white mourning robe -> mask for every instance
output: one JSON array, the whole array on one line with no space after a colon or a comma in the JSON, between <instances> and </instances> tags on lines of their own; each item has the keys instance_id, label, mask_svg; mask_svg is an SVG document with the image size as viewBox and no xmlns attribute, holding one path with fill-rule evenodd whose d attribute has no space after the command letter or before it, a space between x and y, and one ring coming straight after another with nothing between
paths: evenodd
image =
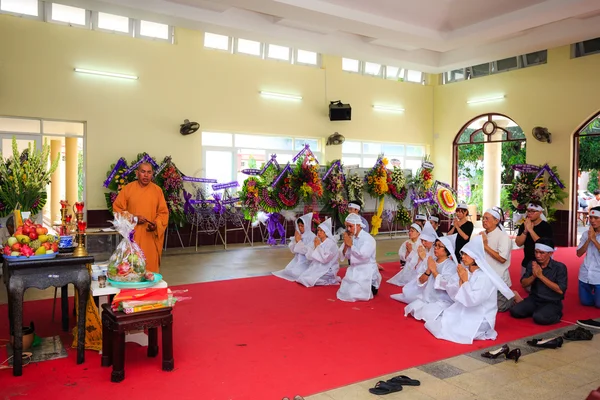
<instances>
[{"instance_id":1,"label":"white mourning robe","mask_svg":"<svg viewBox=\"0 0 600 400\"><path fill-rule=\"evenodd\" d=\"M371 287L379 288L381 282L381 278L376 261L376 241L370 234L361 229L357 237L353 237L353 246L347 250L345 255L343 252L344 244L339 247L339 256L341 260L347 259L350 263L347 269L346 274L337 293L337 298L343 301L353 302L356 301L367 301L373 298Z\"/></svg>"},{"instance_id":2,"label":"white mourning robe","mask_svg":"<svg viewBox=\"0 0 600 400\"><path fill-rule=\"evenodd\" d=\"M388 283L402 287L412 281L417 275L421 261L419 257L417 249L420 244L419 240L416 248L413 244L413 249L408 255L405 259L405 264L399 272L387 281Z\"/></svg>"},{"instance_id":3,"label":"white mourning robe","mask_svg":"<svg viewBox=\"0 0 600 400\"><path fill-rule=\"evenodd\" d=\"M457 263L450 257L442 262L437 264L438 277L434 278L432 274L425 283L421 284L417 277L416 281L418 285L423 287L423 290L417 298L405 307L405 316L412 314L415 319L428 321L436 319L442 311L452 305L453 301L448 294L443 288L445 283L450 281L457 273ZM436 288L436 281L440 281L437 285L440 289Z\"/></svg>"},{"instance_id":4,"label":"white mourning robe","mask_svg":"<svg viewBox=\"0 0 600 400\"><path fill-rule=\"evenodd\" d=\"M427 321L425 327L437 338L463 344L472 344L474 339L483 340L495 340L497 336L495 325L497 310L497 289L483 270L479 269L469 274L468 280L460 287L458 273L448 282L444 285L444 281L436 282L436 288L445 286L447 294L455 301L451 306L445 309L437 319Z\"/></svg>"},{"instance_id":5,"label":"white mourning robe","mask_svg":"<svg viewBox=\"0 0 600 400\"><path fill-rule=\"evenodd\" d=\"M283 270L273 272L273 275L292 282L296 281L301 274L308 269L310 262L306 257L306 254L310 251L314 250L314 240L316 236L313 232L306 230L302 236L301 241L297 242L294 236L290 238L289 248L292 253L294 253L294 257Z\"/></svg>"},{"instance_id":6,"label":"white mourning robe","mask_svg":"<svg viewBox=\"0 0 600 400\"><path fill-rule=\"evenodd\" d=\"M395 300L408 304L415 300L420 296L424 289L424 287L419 284L418 279L427 269L427 260L430 256L434 258L434 246L432 246L426 255L425 259L420 260L417 252L416 257L411 256L402 270L387 282L400 286L404 285L402 293L392 294L390 297Z\"/></svg>"},{"instance_id":7,"label":"white mourning robe","mask_svg":"<svg viewBox=\"0 0 600 400\"><path fill-rule=\"evenodd\" d=\"M417 238L413 243L413 241L409 239L402 243L402 244L399 249L398 254L401 262L407 262L408 257L409 257L412 252L416 252L416 249L421 245L421 241ZM407 251L407 244L409 244L409 242L412 246L412 251L410 252Z\"/></svg>"},{"instance_id":8,"label":"white mourning robe","mask_svg":"<svg viewBox=\"0 0 600 400\"><path fill-rule=\"evenodd\" d=\"M315 248L306 253L306 257L310 264L308 268L298 277L297 282L307 287L327 285L334 285L339 283L340 279L337 275L339 269L338 254L338 250L336 242L332 239L328 237L325 241Z\"/></svg>"}]
</instances>

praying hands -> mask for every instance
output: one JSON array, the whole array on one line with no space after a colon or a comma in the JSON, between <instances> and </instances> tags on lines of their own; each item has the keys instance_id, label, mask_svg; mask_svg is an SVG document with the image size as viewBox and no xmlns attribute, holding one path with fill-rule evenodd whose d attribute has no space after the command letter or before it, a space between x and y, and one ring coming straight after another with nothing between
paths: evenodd
<instances>
[{"instance_id":1,"label":"praying hands","mask_svg":"<svg viewBox=\"0 0 600 400\"><path fill-rule=\"evenodd\" d=\"M345 234L344 232L344 242L345 246L350 247L352 247L353 243L353 240L351 235L346 232Z\"/></svg>"},{"instance_id":2,"label":"praying hands","mask_svg":"<svg viewBox=\"0 0 600 400\"><path fill-rule=\"evenodd\" d=\"M407 241L406 246L406 250L407 252L405 253L410 254L412 251L412 243L411 243Z\"/></svg>"},{"instance_id":3,"label":"praying hands","mask_svg":"<svg viewBox=\"0 0 600 400\"><path fill-rule=\"evenodd\" d=\"M301 232L297 231L295 233L295 239L296 243L300 242L302 238Z\"/></svg>"},{"instance_id":4,"label":"praying hands","mask_svg":"<svg viewBox=\"0 0 600 400\"><path fill-rule=\"evenodd\" d=\"M422 245L418 247L417 252L420 260L424 260L427 254L427 252L425 248Z\"/></svg>"},{"instance_id":5,"label":"praying hands","mask_svg":"<svg viewBox=\"0 0 600 400\"><path fill-rule=\"evenodd\" d=\"M457 267L457 272L460 280L459 282L461 286L464 283L468 282L468 272L466 268L461 264L460 263Z\"/></svg>"},{"instance_id":6,"label":"praying hands","mask_svg":"<svg viewBox=\"0 0 600 400\"><path fill-rule=\"evenodd\" d=\"M314 247L316 248L321 244L321 240L317 237L315 237L314 242Z\"/></svg>"}]
</instances>

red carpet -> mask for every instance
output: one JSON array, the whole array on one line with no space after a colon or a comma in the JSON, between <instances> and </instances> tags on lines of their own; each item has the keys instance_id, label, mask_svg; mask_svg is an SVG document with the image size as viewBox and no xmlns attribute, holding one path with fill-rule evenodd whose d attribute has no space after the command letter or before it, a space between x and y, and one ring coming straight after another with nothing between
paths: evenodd
<instances>
[{"instance_id":1,"label":"red carpet","mask_svg":"<svg viewBox=\"0 0 600 400\"><path fill-rule=\"evenodd\" d=\"M192 300L179 303L175 309L175 371L169 373L160 371L160 358L147 360L144 348L128 343L126 361L126 380L119 384L110 383L110 368L100 368L100 356L92 351L86 351L86 363L76 366L74 349L69 349L69 358L29 365L21 378L12 377L11 370L0 370L0 399L21 397L52 399L104 399L113 392L122 398L137 399L167 396L180 399L223 400L227 399L274 400L297 394L308 395L494 345L491 341L478 342L470 347L434 339L423 327L423 323L403 316L404 304L391 300L388 295L400 291L397 287L384 283L379 294L373 301L365 303L346 303L335 300L336 286L308 289L271 276L186 285ZM577 274L579 263L573 248L559 250L555 258L566 263L570 270L564 320L573 322L578 319L600 317L600 310L579 306L577 299ZM498 344L557 328L565 324L543 327L534 325L531 320L514 320L507 314L500 314L497 321ZM25 304L25 321L34 320L41 336L53 335L60 330L60 322L50 323L51 300L29 302ZM514 252L512 270L513 282L518 282L520 267L519 252ZM397 263L389 263L384 275L388 278L397 271ZM0 309L0 321L7 320L7 310L4 304ZM7 338L8 329L3 321L0 338Z\"/></svg>"}]
</instances>

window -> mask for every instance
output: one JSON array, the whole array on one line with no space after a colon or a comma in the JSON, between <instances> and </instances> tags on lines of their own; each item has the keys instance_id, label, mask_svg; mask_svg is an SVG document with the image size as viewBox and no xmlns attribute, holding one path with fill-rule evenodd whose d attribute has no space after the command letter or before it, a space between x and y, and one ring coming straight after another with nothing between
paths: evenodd
<instances>
[{"instance_id":1,"label":"window","mask_svg":"<svg viewBox=\"0 0 600 400\"><path fill-rule=\"evenodd\" d=\"M423 81L423 73L419 71L409 70L407 70L406 77L406 81L411 82L418 83L422 83Z\"/></svg>"},{"instance_id":2,"label":"window","mask_svg":"<svg viewBox=\"0 0 600 400\"><path fill-rule=\"evenodd\" d=\"M236 180L241 184L248 177L240 171L249 168L260 168L271 159L271 155L276 154L278 163L283 168L307 143L318 160L322 161L320 151L321 140L317 139L269 136L261 135L202 132L202 146L205 177L209 178L218 179L220 183Z\"/></svg>"},{"instance_id":3,"label":"window","mask_svg":"<svg viewBox=\"0 0 600 400\"><path fill-rule=\"evenodd\" d=\"M132 30L130 20L128 17L120 16L101 12L97 12L97 21L95 24L99 29L108 31L113 32L117 32L129 34Z\"/></svg>"},{"instance_id":4,"label":"window","mask_svg":"<svg viewBox=\"0 0 600 400\"><path fill-rule=\"evenodd\" d=\"M397 80L400 78L404 79L403 78L404 70L397 67L390 66L386 66L385 68L386 72L386 79Z\"/></svg>"},{"instance_id":5,"label":"window","mask_svg":"<svg viewBox=\"0 0 600 400\"><path fill-rule=\"evenodd\" d=\"M167 40L171 40L171 28L169 25L142 20L139 23L139 36L158 39Z\"/></svg>"},{"instance_id":6,"label":"window","mask_svg":"<svg viewBox=\"0 0 600 400\"><path fill-rule=\"evenodd\" d=\"M493 66L494 72L502 72L511 70L519 68L518 67L518 61L517 57L510 57L512 58L508 58L496 61L494 67Z\"/></svg>"},{"instance_id":7,"label":"window","mask_svg":"<svg viewBox=\"0 0 600 400\"><path fill-rule=\"evenodd\" d=\"M205 32L204 37L204 46L209 48L230 51L230 39L228 36L216 34Z\"/></svg>"},{"instance_id":8,"label":"window","mask_svg":"<svg viewBox=\"0 0 600 400\"><path fill-rule=\"evenodd\" d=\"M523 67L525 67L544 64L547 62L547 50L542 50L544 51L540 51L532 53L531 53L521 56L522 57L522 61Z\"/></svg>"},{"instance_id":9,"label":"window","mask_svg":"<svg viewBox=\"0 0 600 400\"><path fill-rule=\"evenodd\" d=\"M237 41L237 52L240 53L258 56L261 56L262 52L262 45L260 42L249 40L238 38Z\"/></svg>"},{"instance_id":10,"label":"window","mask_svg":"<svg viewBox=\"0 0 600 400\"><path fill-rule=\"evenodd\" d=\"M318 54L315 52L302 50L298 49L296 52L296 56L295 59L296 63L301 64L314 65L318 65Z\"/></svg>"},{"instance_id":11,"label":"window","mask_svg":"<svg viewBox=\"0 0 600 400\"><path fill-rule=\"evenodd\" d=\"M267 54L267 58L279 60L290 61L290 56L291 52L289 47L282 46L270 44L268 45Z\"/></svg>"},{"instance_id":12,"label":"window","mask_svg":"<svg viewBox=\"0 0 600 400\"><path fill-rule=\"evenodd\" d=\"M486 76L490 74L490 63L484 63L486 64L481 64L470 67L470 77L474 78L484 76Z\"/></svg>"},{"instance_id":13,"label":"window","mask_svg":"<svg viewBox=\"0 0 600 400\"><path fill-rule=\"evenodd\" d=\"M403 169L410 169L414 174L420 166L422 159L425 153L425 147L420 145L407 145L396 143L381 143L353 141L345 141L342 145L342 160L345 165L357 165L362 168L371 168L375 163L379 155L383 153L390 161L389 167L397 166Z\"/></svg>"},{"instance_id":14,"label":"window","mask_svg":"<svg viewBox=\"0 0 600 400\"><path fill-rule=\"evenodd\" d=\"M360 64L359 60L344 58L342 58L342 70L349 72L356 72L356 73L360 72Z\"/></svg>"},{"instance_id":15,"label":"window","mask_svg":"<svg viewBox=\"0 0 600 400\"><path fill-rule=\"evenodd\" d=\"M38 0L0 0L0 10L12 13L24 15L35 16L40 16L40 5Z\"/></svg>"},{"instance_id":16,"label":"window","mask_svg":"<svg viewBox=\"0 0 600 400\"><path fill-rule=\"evenodd\" d=\"M381 76L382 68L380 64L368 62L364 62L364 74L368 75Z\"/></svg>"},{"instance_id":17,"label":"window","mask_svg":"<svg viewBox=\"0 0 600 400\"><path fill-rule=\"evenodd\" d=\"M580 57L588 55L600 53L600 38L596 38L574 44L574 57Z\"/></svg>"},{"instance_id":18,"label":"window","mask_svg":"<svg viewBox=\"0 0 600 400\"><path fill-rule=\"evenodd\" d=\"M459 68L461 69L457 69L444 73L443 78L445 83L455 82L460 81L465 79L466 74L465 73L465 69L463 68Z\"/></svg>"},{"instance_id":19,"label":"window","mask_svg":"<svg viewBox=\"0 0 600 400\"><path fill-rule=\"evenodd\" d=\"M70 25L88 26L89 23L87 10L84 9L60 4L52 3L50 13L50 20L56 22L61 22Z\"/></svg>"}]
</instances>

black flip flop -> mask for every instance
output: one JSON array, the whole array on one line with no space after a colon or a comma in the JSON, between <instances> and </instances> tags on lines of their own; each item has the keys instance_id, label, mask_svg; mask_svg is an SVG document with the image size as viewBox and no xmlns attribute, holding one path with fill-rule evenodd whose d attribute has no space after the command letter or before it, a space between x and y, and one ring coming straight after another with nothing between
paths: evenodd
<instances>
[{"instance_id":1,"label":"black flip flop","mask_svg":"<svg viewBox=\"0 0 600 400\"><path fill-rule=\"evenodd\" d=\"M412 379L407 376L401 375L402 376L397 376L392 378L387 381L388 383L399 384L403 386L420 386L420 381L418 380Z\"/></svg>"},{"instance_id":2,"label":"black flip flop","mask_svg":"<svg viewBox=\"0 0 600 400\"><path fill-rule=\"evenodd\" d=\"M369 392L376 395L385 395L401 391L402 390L402 386L398 384L390 383L383 381L379 381L375 386L374 388L369 388Z\"/></svg>"}]
</instances>

